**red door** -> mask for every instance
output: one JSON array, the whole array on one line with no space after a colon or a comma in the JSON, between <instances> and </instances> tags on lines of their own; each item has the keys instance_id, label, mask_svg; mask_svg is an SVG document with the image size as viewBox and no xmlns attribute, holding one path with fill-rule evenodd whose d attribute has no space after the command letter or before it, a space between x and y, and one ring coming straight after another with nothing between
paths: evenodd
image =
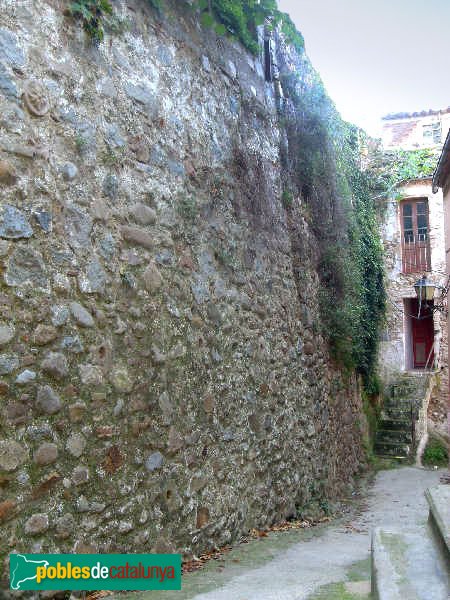
<instances>
[{"instance_id":1,"label":"red door","mask_svg":"<svg viewBox=\"0 0 450 600\"><path fill-rule=\"evenodd\" d=\"M414 368L432 368L434 359L433 344L434 346L434 326L432 312L430 308L426 307L422 304L419 318L414 317L418 314L418 301L414 299L411 303L412 315L412 333L413 355L413 363Z\"/></svg>"}]
</instances>

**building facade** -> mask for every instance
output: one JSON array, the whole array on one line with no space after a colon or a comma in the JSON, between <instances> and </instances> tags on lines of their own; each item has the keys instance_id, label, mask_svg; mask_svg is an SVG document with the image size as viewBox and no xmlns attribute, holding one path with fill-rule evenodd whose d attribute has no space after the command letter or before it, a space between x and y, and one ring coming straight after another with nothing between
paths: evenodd
<instances>
[{"instance_id":1,"label":"building facade","mask_svg":"<svg viewBox=\"0 0 450 600\"><path fill-rule=\"evenodd\" d=\"M433 110L410 113L403 113L389 114L382 118L382 137L383 147L387 150L401 148L405 150L412 150L430 148L441 148L447 132L450 126L450 107L440 110Z\"/></svg>"},{"instance_id":2,"label":"building facade","mask_svg":"<svg viewBox=\"0 0 450 600\"><path fill-rule=\"evenodd\" d=\"M443 198L444 225L445 239L446 272L447 278L447 287L450 280L450 131L445 141L442 153L440 157L439 162L433 177L433 191L438 195L442 194ZM448 440L450 440L450 396L449 389L447 389L447 428ZM450 318L447 314L447 335L450 331ZM449 465L449 482L450 480L450 463ZM450 354L448 358L450 364Z\"/></svg>"},{"instance_id":3,"label":"building facade","mask_svg":"<svg viewBox=\"0 0 450 600\"><path fill-rule=\"evenodd\" d=\"M431 397L428 415L433 421L442 422L446 413L446 385L448 381L447 333L444 315L430 307L420 306L413 286L424 274L440 285L445 285L446 279L442 193L432 194L431 178L406 181L398 189L398 197L387 202L382 232L385 254L387 293L387 322L380 346L380 368L384 382L388 383L395 380L399 373L407 373L420 377L429 373L438 374Z\"/></svg>"}]
</instances>

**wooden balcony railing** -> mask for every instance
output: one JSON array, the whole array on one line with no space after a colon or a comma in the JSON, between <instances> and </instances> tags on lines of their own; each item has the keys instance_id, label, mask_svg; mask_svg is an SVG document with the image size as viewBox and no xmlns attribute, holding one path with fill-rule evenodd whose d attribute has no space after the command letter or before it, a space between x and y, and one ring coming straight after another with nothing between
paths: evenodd
<instances>
[{"instance_id":1,"label":"wooden balcony railing","mask_svg":"<svg viewBox=\"0 0 450 600\"><path fill-rule=\"evenodd\" d=\"M426 236L409 237L406 241L404 238L402 245L402 267L403 273L418 273L432 270L431 269L430 248L429 241Z\"/></svg>"}]
</instances>

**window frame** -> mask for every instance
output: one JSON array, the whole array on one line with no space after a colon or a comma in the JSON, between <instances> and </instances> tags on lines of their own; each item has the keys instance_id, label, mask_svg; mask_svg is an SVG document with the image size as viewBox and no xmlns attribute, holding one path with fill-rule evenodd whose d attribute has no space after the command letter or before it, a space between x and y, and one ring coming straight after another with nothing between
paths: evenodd
<instances>
[{"instance_id":1,"label":"window frame","mask_svg":"<svg viewBox=\"0 0 450 600\"><path fill-rule=\"evenodd\" d=\"M429 201L427 197L416 197L412 198L405 198L399 203L402 258L402 273L418 273L431 271L430 227ZM424 212L418 212L418 208L423 204L425 208ZM410 214L405 214L407 205L411 207ZM425 224L423 218L423 217L425 217Z\"/></svg>"}]
</instances>

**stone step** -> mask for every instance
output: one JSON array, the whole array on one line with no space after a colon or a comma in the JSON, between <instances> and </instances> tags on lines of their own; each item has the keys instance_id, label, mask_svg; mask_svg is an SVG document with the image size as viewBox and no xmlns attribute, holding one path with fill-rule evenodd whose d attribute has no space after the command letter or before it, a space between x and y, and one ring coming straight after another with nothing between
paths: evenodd
<instances>
[{"instance_id":1,"label":"stone step","mask_svg":"<svg viewBox=\"0 0 450 600\"><path fill-rule=\"evenodd\" d=\"M429 505L430 519L439 538L450 567L450 485L440 485L429 489L424 493Z\"/></svg>"},{"instance_id":2,"label":"stone step","mask_svg":"<svg viewBox=\"0 0 450 600\"><path fill-rule=\"evenodd\" d=\"M404 396L389 396L384 398L383 404L411 404L411 402L417 402L418 399L422 398L422 392L417 392L414 394L408 394Z\"/></svg>"},{"instance_id":3,"label":"stone step","mask_svg":"<svg viewBox=\"0 0 450 600\"><path fill-rule=\"evenodd\" d=\"M449 600L448 591L450 587L450 578L446 563L438 550L430 525L418 526L416 530L407 531L375 529L372 536L372 592L374 600Z\"/></svg>"},{"instance_id":4,"label":"stone step","mask_svg":"<svg viewBox=\"0 0 450 600\"><path fill-rule=\"evenodd\" d=\"M380 429L385 430L411 431L411 422L409 421L397 419L391 419L387 418L380 421Z\"/></svg>"},{"instance_id":5,"label":"stone step","mask_svg":"<svg viewBox=\"0 0 450 600\"><path fill-rule=\"evenodd\" d=\"M406 389L396 393L395 394L391 394L387 396L385 401L408 402L416 400L424 396L425 390L411 389Z\"/></svg>"},{"instance_id":6,"label":"stone step","mask_svg":"<svg viewBox=\"0 0 450 600\"><path fill-rule=\"evenodd\" d=\"M394 418L403 420L407 421L411 421L411 410L404 410L397 408L393 408L391 409L382 409L381 414L381 418Z\"/></svg>"},{"instance_id":7,"label":"stone step","mask_svg":"<svg viewBox=\"0 0 450 600\"><path fill-rule=\"evenodd\" d=\"M403 444L412 444L412 434L410 428L407 430L387 430L379 429L376 434L376 442L393 442Z\"/></svg>"},{"instance_id":8,"label":"stone step","mask_svg":"<svg viewBox=\"0 0 450 600\"><path fill-rule=\"evenodd\" d=\"M411 446L407 444L398 443L385 441L381 442L376 441L374 445L374 449L376 454L380 456L397 457L409 457L411 450Z\"/></svg>"},{"instance_id":9,"label":"stone step","mask_svg":"<svg viewBox=\"0 0 450 600\"><path fill-rule=\"evenodd\" d=\"M386 402L386 400L383 404L383 409L394 409L411 410L411 402L409 401L402 402L398 401L390 401ZM413 402L414 407L416 404L416 402Z\"/></svg>"},{"instance_id":10,"label":"stone step","mask_svg":"<svg viewBox=\"0 0 450 600\"><path fill-rule=\"evenodd\" d=\"M410 405L402 404L385 404L381 410L383 410L387 412L396 411L410 415L411 413L411 407Z\"/></svg>"}]
</instances>

